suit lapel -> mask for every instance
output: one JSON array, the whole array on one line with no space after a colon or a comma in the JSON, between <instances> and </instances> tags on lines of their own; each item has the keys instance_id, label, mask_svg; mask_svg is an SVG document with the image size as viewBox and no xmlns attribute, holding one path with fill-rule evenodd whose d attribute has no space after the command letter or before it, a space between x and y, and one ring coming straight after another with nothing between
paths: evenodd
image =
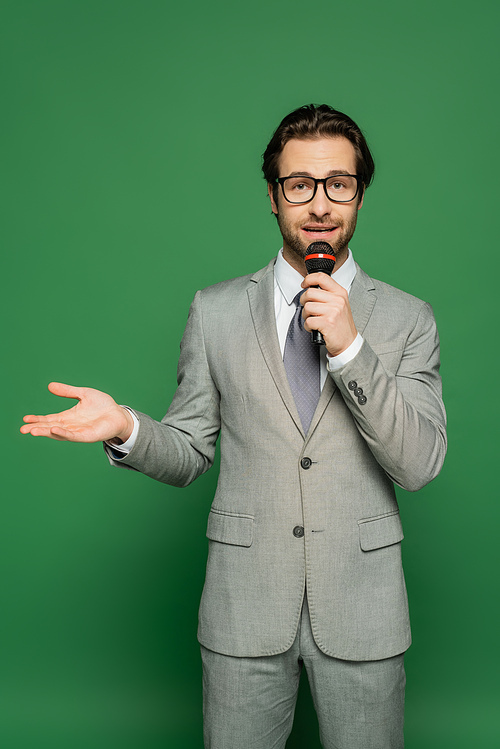
<instances>
[{"instance_id":1,"label":"suit lapel","mask_svg":"<svg viewBox=\"0 0 500 749\"><path fill-rule=\"evenodd\" d=\"M375 287L371 278L356 264L357 271L351 289L349 296L349 300L355 325L358 332L362 335L372 313L376 300Z\"/></svg>"},{"instance_id":2,"label":"suit lapel","mask_svg":"<svg viewBox=\"0 0 500 749\"><path fill-rule=\"evenodd\" d=\"M274 297L274 258L269 265L251 278L252 282L248 290L249 303L256 334L263 356L282 399L292 418L302 435L305 436L293 396L290 389L281 354L275 320Z\"/></svg>"},{"instance_id":3,"label":"suit lapel","mask_svg":"<svg viewBox=\"0 0 500 749\"><path fill-rule=\"evenodd\" d=\"M326 379L320 395L320 398L311 422L307 437L311 436L316 426L322 417L336 389L336 386L332 378L328 375Z\"/></svg>"}]
</instances>

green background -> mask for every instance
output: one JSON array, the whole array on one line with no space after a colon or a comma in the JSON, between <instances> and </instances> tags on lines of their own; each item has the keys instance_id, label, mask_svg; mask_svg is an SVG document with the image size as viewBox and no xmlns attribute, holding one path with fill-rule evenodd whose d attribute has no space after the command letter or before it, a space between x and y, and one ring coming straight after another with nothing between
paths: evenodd
<instances>
[{"instance_id":1,"label":"green background","mask_svg":"<svg viewBox=\"0 0 500 749\"><path fill-rule=\"evenodd\" d=\"M440 477L417 495L398 492L405 529L404 557L415 641L407 656L406 749L498 747L498 494L495 486L498 409L498 360L492 323L497 309L498 48L498 3L427 0L416 3L254 1L249 4L115 0L1 2L2 281L3 358L0 658L0 740L7 749L141 749L201 747L201 672L196 638L197 608L204 577L206 519L218 472L214 469L186 490L171 488L134 473L110 468L100 445L77 445L24 437L18 431L23 413L58 411L60 402L45 389L51 379L98 388L160 419L174 391L178 346L192 297L198 288L261 268L281 246L260 173L260 157L275 126L286 113L300 104L326 102L350 114L365 130L377 164L376 180L367 195L351 248L366 272L432 302L441 334L444 395L449 417L450 452ZM305 682L301 691L290 747L318 748L317 724Z\"/></svg>"}]
</instances>

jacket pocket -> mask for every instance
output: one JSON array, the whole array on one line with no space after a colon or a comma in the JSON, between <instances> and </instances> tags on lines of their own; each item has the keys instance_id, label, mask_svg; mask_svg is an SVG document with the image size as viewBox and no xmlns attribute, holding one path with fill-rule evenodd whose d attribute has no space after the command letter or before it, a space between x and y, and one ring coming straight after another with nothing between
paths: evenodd
<instances>
[{"instance_id":1,"label":"jacket pocket","mask_svg":"<svg viewBox=\"0 0 500 749\"><path fill-rule=\"evenodd\" d=\"M398 511L394 511L386 514L370 518L366 518L358 521L360 540L360 546L363 551L368 551L392 545L401 542L404 537L400 516Z\"/></svg>"},{"instance_id":2,"label":"jacket pocket","mask_svg":"<svg viewBox=\"0 0 500 749\"><path fill-rule=\"evenodd\" d=\"M209 515L206 535L211 540L223 543L247 547L251 546L253 539L253 526L254 518L250 515L231 513L212 508Z\"/></svg>"}]
</instances>

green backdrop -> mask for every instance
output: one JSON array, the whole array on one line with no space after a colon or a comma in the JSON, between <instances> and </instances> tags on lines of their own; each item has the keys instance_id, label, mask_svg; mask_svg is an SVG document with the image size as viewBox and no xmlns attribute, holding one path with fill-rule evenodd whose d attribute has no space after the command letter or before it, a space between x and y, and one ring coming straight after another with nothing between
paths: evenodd
<instances>
[{"instance_id":1,"label":"green backdrop","mask_svg":"<svg viewBox=\"0 0 500 749\"><path fill-rule=\"evenodd\" d=\"M497 560L499 511L495 487L498 410L498 361L493 326L498 270L496 207L498 162L498 3L424 0L418 3L325 1L176 3L157 0L1 0L0 5L3 282L3 377L0 657L0 742L8 749L182 749L201 746L201 674L196 636L197 610L206 557L205 523L218 472L214 469L185 491L160 485L141 475L110 468L100 445L75 445L21 436L18 431L23 413L59 410L58 400L45 389L51 379L95 387L160 419L174 391L178 348L190 301L198 288L261 268L281 245L260 172L260 156L281 116L300 104L327 102L351 115L365 130L377 163L376 181L367 194L352 247L365 271L431 302L441 331L444 393L449 416L450 451L440 478L416 495L398 491L405 529L404 556L415 641L407 656L407 749L487 749L499 746L497 633L498 621ZM288 747L319 747L316 720L305 683Z\"/></svg>"}]
</instances>

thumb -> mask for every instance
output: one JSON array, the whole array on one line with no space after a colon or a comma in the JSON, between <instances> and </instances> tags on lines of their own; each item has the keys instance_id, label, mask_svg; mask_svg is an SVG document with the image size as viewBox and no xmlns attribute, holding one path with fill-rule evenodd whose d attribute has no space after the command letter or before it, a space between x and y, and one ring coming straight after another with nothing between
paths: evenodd
<instances>
[{"instance_id":1,"label":"thumb","mask_svg":"<svg viewBox=\"0 0 500 749\"><path fill-rule=\"evenodd\" d=\"M55 395L62 397L70 398L74 398L80 400L83 396L84 392L84 388L79 387L75 387L67 384L56 382L51 382L48 386L49 391Z\"/></svg>"}]
</instances>

